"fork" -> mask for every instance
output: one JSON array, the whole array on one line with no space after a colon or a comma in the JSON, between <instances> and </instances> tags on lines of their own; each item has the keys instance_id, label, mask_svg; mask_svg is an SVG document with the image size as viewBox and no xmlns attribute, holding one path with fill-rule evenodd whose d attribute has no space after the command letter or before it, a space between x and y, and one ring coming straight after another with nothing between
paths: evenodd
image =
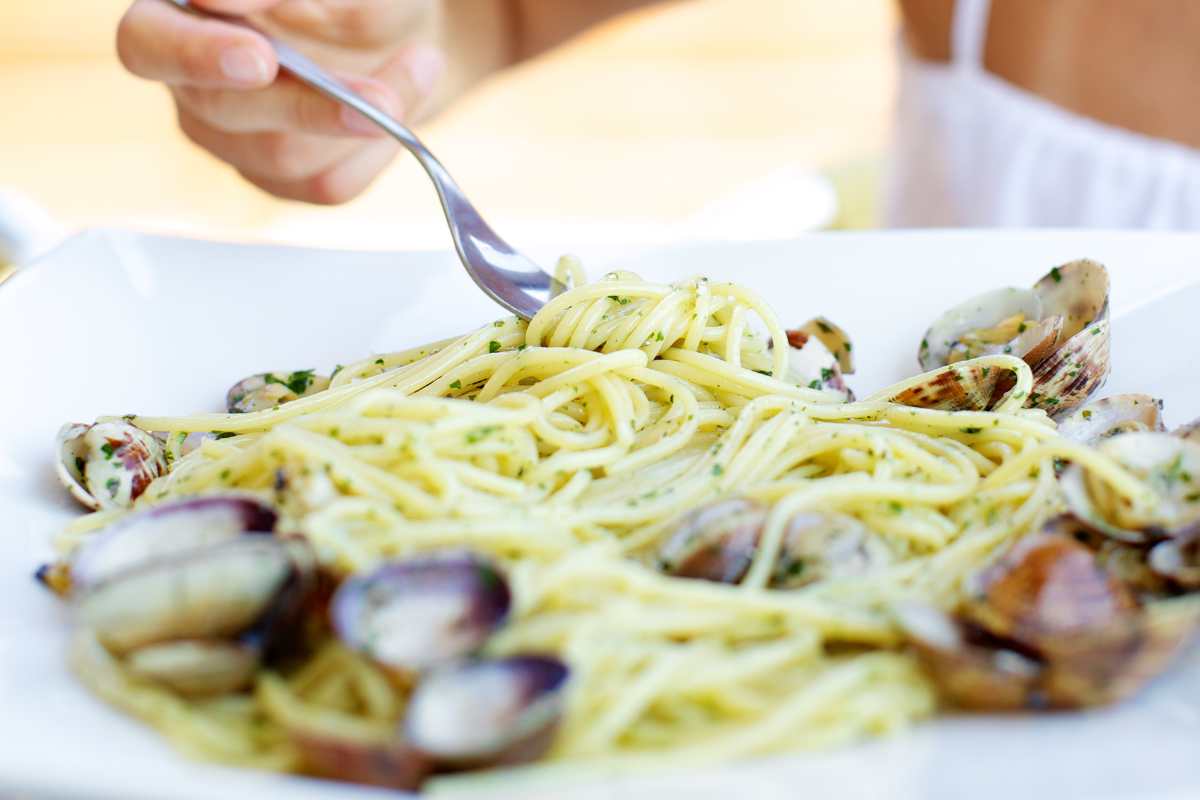
<instances>
[{"instance_id":1,"label":"fork","mask_svg":"<svg viewBox=\"0 0 1200 800\"><path fill-rule=\"evenodd\" d=\"M244 26L264 36L274 49L281 68L300 81L367 117L402 144L418 161L434 184L460 261L478 287L501 306L527 321L549 300L566 289L566 285L510 246L488 225L444 167L410 129L372 104L329 74L313 61L286 44L267 35L243 18L218 14L201 9L186 0L163 0L168 3L190 13Z\"/></svg>"}]
</instances>

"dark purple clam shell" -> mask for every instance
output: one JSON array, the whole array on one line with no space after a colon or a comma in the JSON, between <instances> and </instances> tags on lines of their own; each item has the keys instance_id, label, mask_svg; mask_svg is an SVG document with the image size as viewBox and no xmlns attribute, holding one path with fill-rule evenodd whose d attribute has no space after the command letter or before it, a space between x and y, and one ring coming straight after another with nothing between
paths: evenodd
<instances>
[{"instance_id":1,"label":"dark purple clam shell","mask_svg":"<svg viewBox=\"0 0 1200 800\"><path fill-rule=\"evenodd\" d=\"M414 691L405 720L405 737L410 744L425 753L441 766L460 769L516 764L535 760L545 753L551 745L561 717L569 669L563 662L553 657L525 655L501 659L467 661L439 669L425 676Z\"/></svg>"},{"instance_id":2,"label":"dark purple clam shell","mask_svg":"<svg viewBox=\"0 0 1200 800\"><path fill-rule=\"evenodd\" d=\"M360 651L387 668L403 672L421 671L475 653L507 618L512 600L505 577L492 563L472 555L425 556L387 563L372 571L351 577L336 591L329 610L335 632L346 645Z\"/></svg>"},{"instance_id":3,"label":"dark purple clam shell","mask_svg":"<svg viewBox=\"0 0 1200 800\"><path fill-rule=\"evenodd\" d=\"M186 552L232 540L246 533L271 533L278 518L270 507L249 498L232 496L209 496L160 505L128 516L100 533L80 550L69 567L72 589L78 591L110 579L124 571L141 567L152 561L173 557Z\"/></svg>"}]
</instances>

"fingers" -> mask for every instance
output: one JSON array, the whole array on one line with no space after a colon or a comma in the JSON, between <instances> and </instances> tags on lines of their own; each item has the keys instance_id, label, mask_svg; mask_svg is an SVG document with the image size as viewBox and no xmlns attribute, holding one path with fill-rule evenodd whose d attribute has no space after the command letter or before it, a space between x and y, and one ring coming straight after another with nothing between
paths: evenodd
<instances>
[{"instance_id":1,"label":"fingers","mask_svg":"<svg viewBox=\"0 0 1200 800\"><path fill-rule=\"evenodd\" d=\"M330 136L362 135L379 136L384 134L378 127L360 115L292 79L283 76L267 90L249 91L198 88L190 86L176 87L173 91L179 105L208 126L230 133L240 133L285 130ZM388 84L376 79L345 79L345 83L383 111L392 115L400 114L400 98Z\"/></svg>"},{"instance_id":2,"label":"fingers","mask_svg":"<svg viewBox=\"0 0 1200 800\"><path fill-rule=\"evenodd\" d=\"M129 71L142 77L167 83L216 88L257 88L269 85L277 74L278 66L272 49L263 37L252 31L216 20L199 18L157 0L137 0L121 20L117 34L117 50L122 62Z\"/></svg>"},{"instance_id":3,"label":"fingers","mask_svg":"<svg viewBox=\"0 0 1200 800\"><path fill-rule=\"evenodd\" d=\"M377 178L398 154L401 147L391 139L368 143L351 155L327 169L307 178L297 181L281 181L243 173L245 178L263 190L278 197L323 205L341 204L358 196Z\"/></svg>"},{"instance_id":4,"label":"fingers","mask_svg":"<svg viewBox=\"0 0 1200 800\"><path fill-rule=\"evenodd\" d=\"M402 37L411 37L423 31L428 31L434 23L439 4L437 0L328 0L286 0L269 9L270 18L310 38L345 46L368 48L393 42Z\"/></svg>"}]
</instances>

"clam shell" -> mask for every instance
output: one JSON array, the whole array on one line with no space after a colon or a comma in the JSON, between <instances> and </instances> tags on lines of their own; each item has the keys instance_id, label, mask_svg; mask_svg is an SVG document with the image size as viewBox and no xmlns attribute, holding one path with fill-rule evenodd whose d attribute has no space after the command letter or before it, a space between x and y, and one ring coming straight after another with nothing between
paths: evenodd
<instances>
[{"instance_id":1,"label":"clam shell","mask_svg":"<svg viewBox=\"0 0 1200 800\"><path fill-rule=\"evenodd\" d=\"M309 396L328 388L330 381L328 377L314 374L311 369L292 372L273 372L254 374L235 383L226 393L226 408L229 413L247 413L267 410L302 397Z\"/></svg>"},{"instance_id":2,"label":"clam shell","mask_svg":"<svg viewBox=\"0 0 1200 800\"><path fill-rule=\"evenodd\" d=\"M877 395L869 399L883 399L889 402L915 407L953 411L980 411L989 410L997 406L1014 384L1013 372L1006 368L982 364L978 359L958 362L911 378L891 388L888 395Z\"/></svg>"},{"instance_id":3,"label":"clam shell","mask_svg":"<svg viewBox=\"0 0 1200 800\"><path fill-rule=\"evenodd\" d=\"M78 502L92 510L130 507L154 479L165 473L167 466L161 443L151 434L129 423L116 421L109 421L86 425L71 423L63 426L57 433L57 449L56 472L61 482Z\"/></svg>"},{"instance_id":4,"label":"clam shell","mask_svg":"<svg viewBox=\"0 0 1200 800\"><path fill-rule=\"evenodd\" d=\"M472 555L448 554L391 562L372 571L355 575L341 585L331 601L330 614L335 631L344 644L367 655L380 665L403 674L424 670L475 653L508 616L512 598L505 578L493 564Z\"/></svg>"},{"instance_id":5,"label":"clam shell","mask_svg":"<svg viewBox=\"0 0 1200 800\"><path fill-rule=\"evenodd\" d=\"M743 578L753 559L767 512L765 505L743 498L731 498L712 503L694 510L681 519L659 553L658 562L661 570L677 577L694 578L726 583L736 583Z\"/></svg>"},{"instance_id":6,"label":"clam shell","mask_svg":"<svg viewBox=\"0 0 1200 800\"><path fill-rule=\"evenodd\" d=\"M299 752L307 771L325 778L407 791L416 791L434 767L428 757L398 738L390 741L362 741L338 736L320 731L292 729L288 731L289 738Z\"/></svg>"},{"instance_id":7,"label":"clam shell","mask_svg":"<svg viewBox=\"0 0 1200 800\"><path fill-rule=\"evenodd\" d=\"M1057 533L1053 532L1028 535L1007 551L997 562L979 574L971 584L982 595L969 601L963 610L966 616L994 635L1011 640L1040 653L1053 652L1064 639L1089 637L1123 624L1139 611L1137 601L1124 585L1099 565L1090 550L1072 538Z\"/></svg>"},{"instance_id":8,"label":"clam shell","mask_svg":"<svg viewBox=\"0 0 1200 800\"><path fill-rule=\"evenodd\" d=\"M426 676L418 685L410 701L404 725L407 740L439 764L461 769L522 763L539 758L550 746L563 710L563 696L570 670L556 658L535 656L517 656L503 659L466 662L442 668Z\"/></svg>"},{"instance_id":9,"label":"clam shell","mask_svg":"<svg viewBox=\"0 0 1200 800\"><path fill-rule=\"evenodd\" d=\"M943 697L954 706L970 710L1017 710L1039 704L1038 685L1043 666L1037 659L1008 648L981 629L932 607L920 605L903 605L894 609L896 620L914 647L919 658Z\"/></svg>"},{"instance_id":10,"label":"clam shell","mask_svg":"<svg viewBox=\"0 0 1200 800\"><path fill-rule=\"evenodd\" d=\"M817 338L836 359L842 373L848 375L854 373L853 345L849 336L841 327L824 317L818 316L799 326L796 330Z\"/></svg>"},{"instance_id":11,"label":"clam shell","mask_svg":"<svg viewBox=\"0 0 1200 800\"><path fill-rule=\"evenodd\" d=\"M936 369L947 364L954 346L965 333L994 325L1001 320L1021 314L1028 320L1042 320L1043 308L1041 298L1037 292L1031 289L1003 288L980 294L950 309L927 330L922 340L917 359L925 371Z\"/></svg>"},{"instance_id":12,"label":"clam shell","mask_svg":"<svg viewBox=\"0 0 1200 800\"><path fill-rule=\"evenodd\" d=\"M1172 434L1183 439L1200 443L1200 418L1176 429Z\"/></svg>"},{"instance_id":13,"label":"clam shell","mask_svg":"<svg viewBox=\"0 0 1200 800\"><path fill-rule=\"evenodd\" d=\"M1186 591L1200 590L1200 535L1192 535L1166 540L1155 545L1149 552L1147 560L1150 569L1176 586Z\"/></svg>"},{"instance_id":14,"label":"clam shell","mask_svg":"<svg viewBox=\"0 0 1200 800\"><path fill-rule=\"evenodd\" d=\"M125 657L124 666L132 674L167 686L178 693L189 695L204 695L228 693L245 688L251 681L259 663L259 651L254 647L234 642L203 640L184 640L149 645L133 651Z\"/></svg>"},{"instance_id":15,"label":"clam shell","mask_svg":"<svg viewBox=\"0 0 1200 800\"><path fill-rule=\"evenodd\" d=\"M145 511L129 515L104 529L77 551L70 564L71 583L78 589L86 589L127 570L158 560L200 550L209 546L234 540L248 532L269 532L275 529L276 515L271 508L249 498L230 496L209 496L160 505Z\"/></svg>"},{"instance_id":16,"label":"clam shell","mask_svg":"<svg viewBox=\"0 0 1200 800\"><path fill-rule=\"evenodd\" d=\"M293 565L286 547L268 535L259 535L177 554L122 571L79 594L76 605L81 622L94 631L98 639L112 652L120 654L151 644L182 639L234 638L252 627L262 616L291 576Z\"/></svg>"},{"instance_id":17,"label":"clam shell","mask_svg":"<svg viewBox=\"0 0 1200 800\"><path fill-rule=\"evenodd\" d=\"M803 511L789 519L770 583L771 587L783 589L798 588L821 580L857 577L881 569L894 561L894 554L883 540L855 517L835 512Z\"/></svg>"},{"instance_id":18,"label":"clam shell","mask_svg":"<svg viewBox=\"0 0 1200 800\"><path fill-rule=\"evenodd\" d=\"M1070 440L1089 445L1094 445L1103 440L1123 433L1143 431L1163 432L1164 428L1161 415L1162 401L1143 394L1125 394L1112 396L1091 402L1059 422L1058 429L1059 434Z\"/></svg>"},{"instance_id":19,"label":"clam shell","mask_svg":"<svg viewBox=\"0 0 1200 800\"><path fill-rule=\"evenodd\" d=\"M788 330L787 334L789 342L788 371L787 380L796 385L814 389L822 389L837 392L850 401L855 396L845 383L838 357L828 349L821 339L800 330Z\"/></svg>"},{"instance_id":20,"label":"clam shell","mask_svg":"<svg viewBox=\"0 0 1200 800\"><path fill-rule=\"evenodd\" d=\"M1034 385L1026 404L1053 414L1070 413L1102 385L1110 370L1108 304L1109 282L1106 269L1095 261L1079 260L1053 268L1029 290L1003 289L983 294L950 310L928 330L918 353L922 368L929 370L945 364L964 348L960 340L970 331L989 328L1020 313L1025 318L1020 335L1003 344L983 347L966 355L1009 354L1022 357L1034 371Z\"/></svg>"}]
</instances>

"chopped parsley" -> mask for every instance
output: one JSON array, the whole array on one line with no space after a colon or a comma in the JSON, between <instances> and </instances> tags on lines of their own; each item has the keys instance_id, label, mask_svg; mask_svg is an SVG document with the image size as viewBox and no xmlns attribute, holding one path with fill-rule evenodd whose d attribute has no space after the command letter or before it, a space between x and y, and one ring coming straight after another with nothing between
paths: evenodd
<instances>
[{"instance_id":1,"label":"chopped parsley","mask_svg":"<svg viewBox=\"0 0 1200 800\"><path fill-rule=\"evenodd\" d=\"M385 363L383 358L381 357L382 358L377 358L374 363L381 366Z\"/></svg>"},{"instance_id":2,"label":"chopped parsley","mask_svg":"<svg viewBox=\"0 0 1200 800\"><path fill-rule=\"evenodd\" d=\"M852 346L851 342L848 341L844 343L844 348L847 353L850 353L852 350Z\"/></svg>"},{"instance_id":3,"label":"chopped parsley","mask_svg":"<svg viewBox=\"0 0 1200 800\"><path fill-rule=\"evenodd\" d=\"M498 426L485 426L469 432L465 436L467 444L475 444L498 430Z\"/></svg>"},{"instance_id":4,"label":"chopped parsley","mask_svg":"<svg viewBox=\"0 0 1200 800\"><path fill-rule=\"evenodd\" d=\"M330 378L336 377L344 368L344 366L340 364L336 364L331 374Z\"/></svg>"},{"instance_id":5,"label":"chopped parsley","mask_svg":"<svg viewBox=\"0 0 1200 800\"><path fill-rule=\"evenodd\" d=\"M661 330L656 332L655 336L655 340L658 341L662 341L664 340L664 336Z\"/></svg>"},{"instance_id":6,"label":"chopped parsley","mask_svg":"<svg viewBox=\"0 0 1200 800\"><path fill-rule=\"evenodd\" d=\"M983 377L987 377L991 369L990 367L983 367L981 371Z\"/></svg>"},{"instance_id":7,"label":"chopped parsley","mask_svg":"<svg viewBox=\"0 0 1200 800\"><path fill-rule=\"evenodd\" d=\"M711 472L713 476L719 476L723 474L724 470L723 466L720 464L713 464Z\"/></svg>"},{"instance_id":8,"label":"chopped parsley","mask_svg":"<svg viewBox=\"0 0 1200 800\"><path fill-rule=\"evenodd\" d=\"M900 502L892 500L894 501L889 501L888 505L890 509L894 514L900 514L903 510L903 506Z\"/></svg>"},{"instance_id":9,"label":"chopped parsley","mask_svg":"<svg viewBox=\"0 0 1200 800\"><path fill-rule=\"evenodd\" d=\"M452 389L461 389L462 385L460 379L456 379L448 385Z\"/></svg>"},{"instance_id":10,"label":"chopped parsley","mask_svg":"<svg viewBox=\"0 0 1200 800\"><path fill-rule=\"evenodd\" d=\"M814 389L821 389L821 384L819 380L812 380L808 385L809 388Z\"/></svg>"},{"instance_id":11,"label":"chopped parsley","mask_svg":"<svg viewBox=\"0 0 1200 800\"><path fill-rule=\"evenodd\" d=\"M977 434L982 431L982 427L976 427L972 426L970 427L965 427L960 429L962 433L969 434Z\"/></svg>"},{"instance_id":12,"label":"chopped parsley","mask_svg":"<svg viewBox=\"0 0 1200 800\"><path fill-rule=\"evenodd\" d=\"M1050 275L1056 283L1060 283L1062 280L1062 276L1059 267L1055 267L1050 270Z\"/></svg>"},{"instance_id":13,"label":"chopped parsley","mask_svg":"<svg viewBox=\"0 0 1200 800\"><path fill-rule=\"evenodd\" d=\"M501 348L501 343L495 340L491 340L488 345L488 349L489 353L494 353L498 352Z\"/></svg>"},{"instance_id":14,"label":"chopped parsley","mask_svg":"<svg viewBox=\"0 0 1200 800\"><path fill-rule=\"evenodd\" d=\"M114 446L111 442L106 442L100 447L107 460L112 458L116 448Z\"/></svg>"},{"instance_id":15,"label":"chopped parsley","mask_svg":"<svg viewBox=\"0 0 1200 800\"><path fill-rule=\"evenodd\" d=\"M824 383L830 381L833 377L833 370L829 368L821 368L821 379Z\"/></svg>"},{"instance_id":16,"label":"chopped parsley","mask_svg":"<svg viewBox=\"0 0 1200 800\"><path fill-rule=\"evenodd\" d=\"M831 327L823 321L818 319L816 323L819 329L823 332L829 334L833 332Z\"/></svg>"},{"instance_id":17,"label":"chopped parsley","mask_svg":"<svg viewBox=\"0 0 1200 800\"><path fill-rule=\"evenodd\" d=\"M105 486L111 497L115 498L119 492L120 486L120 482L118 478L114 477L108 479L105 484Z\"/></svg>"},{"instance_id":18,"label":"chopped parsley","mask_svg":"<svg viewBox=\"0 0 1200 800\"><path fill-rule=\"evenodd\" d=\"M230 478L231 472L230 468L226 468L221 471L219 475L220 480L224 482Z\"/></svg>"},{"instance_id":19,"label":"chopped parsley","mask_svg":"<svg viewBox=\"0 0 1200 800\"><path fill-rule=\"evenodd\" d=\"M613 295L609 295L608 299L618 303L620 305L626 305L631 302L630 298Z\"/></svg>"},{"instance_id":20,"label":"chopped parsley","mask_svg":"<svg viewBox=\"0 0 1200 800\"><path fill-rule=\"evenodd\" d=\"M214 432L214 438L218 440L229 438L238 435L234 432L224 431L220 431L218 432Z\"/></svg>"},{"instance_id":21,"label":"chopped parsley","mask_svg":"<svg viewBox=\"0 0 1200 800\"><path fill-rule=\"evenodd\" d=\"M1089 409L1085 409L1081 411L1081 415L1084 420L1090 420L1092 416L1092 411Z\"/></svg>"}]
</instances>

